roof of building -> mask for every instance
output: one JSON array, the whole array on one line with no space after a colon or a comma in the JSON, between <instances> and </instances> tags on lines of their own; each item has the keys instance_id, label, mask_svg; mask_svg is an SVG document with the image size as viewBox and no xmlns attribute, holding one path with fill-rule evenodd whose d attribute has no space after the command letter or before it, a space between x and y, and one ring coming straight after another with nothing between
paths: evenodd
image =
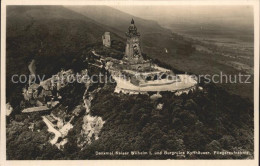
<instances>
[{"instance_id":1,"label":"roof of building","mask_svg":"<svg viewBox=\"0 0 260 166\"><path fill-rule=\"evenodd\" d=\"M46 106L40 106L38 107L33 107L27 108L22 111L22 113L29 113L33 112L46 111L50 109Z\"/></svg>"}]
</instances>

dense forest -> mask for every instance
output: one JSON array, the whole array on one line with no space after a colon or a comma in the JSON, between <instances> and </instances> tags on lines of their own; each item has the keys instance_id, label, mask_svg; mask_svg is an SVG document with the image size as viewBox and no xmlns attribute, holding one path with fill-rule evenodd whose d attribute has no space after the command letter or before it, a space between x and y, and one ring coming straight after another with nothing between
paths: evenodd
<instances>
[{"instance_id":1,"label":"dense forest","mask_svg":"<svg viewBox=\"0 0 260 166\"><path fill-rule=\"evenodd\" d=\"M48 142L52 134L47 133L47 127L42 123L40 115L35 114L29 115L16 115L14 120L7 126L7 153L8 159L110 159L147 159L151 158L156 159L179 158L194 159L213 158L253 158L253 105L248 101L244 100L237 96L230 95L225 91L212 84L206 84L203 91L196 91L176 96L169 92L162 93L162 98L155 100L151 99L148 95L133 95L117 94L113 93L114 85L110 84L106 84L95 96L92 103L91 114L101 116L106 123L102 129L99 139L81 149L77 147L77 138L80 134L82 123L82 117L78 118L73 129L69 132L68 137L69 141L65 146L63 151L58 150L55 146L51 146ZM168 151L208 151L213 153L213 151L249 151L251 155L234 155L230 156L214 155L193 155L184 157L182 156L166 156L168 155L156 156L143 155L135 156L100 156L94 155L96 151L137 151L149 151L153 152L165 150ZM28 127L31 122L35 122L36 126L34 131L29 131ZM163 103L163 109L159 110L155 107L160 103ZM66 100L74 99L77 96L68 96ZM77 104L81 101L74 100L70 100ZM74 94L83 95L75 90Z\"/></svg>"}]
</instances>

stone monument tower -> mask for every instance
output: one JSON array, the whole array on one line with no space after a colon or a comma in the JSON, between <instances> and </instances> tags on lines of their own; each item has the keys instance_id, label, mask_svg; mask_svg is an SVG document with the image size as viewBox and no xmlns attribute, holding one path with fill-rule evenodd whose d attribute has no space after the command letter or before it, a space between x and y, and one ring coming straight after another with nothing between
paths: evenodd
<instances>
[{"instance_id":1,"label":"stone monument tower","mask_svg":"<svg viewBox=\"0 0 260 166\"><path fill-rule=\"evenodd\" d=\"M140 44L139 40L140 34L141 33L137 32L137 26L136 28L133 18L131 22L131 23L128 29L128 32L126 32L127 39L125 51L125 59L126 59L131 63L133 64L142 62L143 61L143 57L142 56Z\"/></svg>"}]
</instances>

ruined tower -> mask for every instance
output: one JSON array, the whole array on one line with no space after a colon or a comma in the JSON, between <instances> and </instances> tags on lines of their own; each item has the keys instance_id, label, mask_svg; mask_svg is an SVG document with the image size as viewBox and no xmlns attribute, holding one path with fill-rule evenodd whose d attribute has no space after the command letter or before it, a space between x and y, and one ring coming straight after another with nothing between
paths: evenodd
<instances>
[{"instance_id":1,"label":"ruined tower","mask_svg":"<svg viewBox=\"0 0 260 166\"><path fill-rule=\"evenodd\" d=\"M103 36L102 37L103 45L106 47L110 47L111 46L110 33L111 32L105 32Z\"/></svg>"},{"instance_id":2,"label":"ruined tower","mask_svg":"<svg viewBox=\"0 0 260 166\"><path fill-rule=\"evenodd\" d=\"M140 42L139 40L140 34L141 33L137 32L137 26L136 28L133 18L131 22L131 23L128 29L128 32L126 32L127 39L125 51L125 58L130 62L134 64L135 63L139 63L143 61L142 53L141 52Z\"/></svg>"}]
</instances>

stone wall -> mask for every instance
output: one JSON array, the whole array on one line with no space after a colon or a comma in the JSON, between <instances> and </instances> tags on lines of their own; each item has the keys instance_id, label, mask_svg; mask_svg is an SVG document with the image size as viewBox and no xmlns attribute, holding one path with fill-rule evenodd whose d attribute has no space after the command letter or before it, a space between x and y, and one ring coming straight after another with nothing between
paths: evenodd
<instances>
[{"instance_id":1,"label":"stone wall","mask_svg":"<svg viewBox=\"0 0 260 166\"><path fill-rule=\"evenodd\" d=\"M132 64L128 64L128 69L132 70L141 71L149 70L151 67L151 63L149 62L145 62L147 63L140 63Z\"/></svg>"}]
</instances>

